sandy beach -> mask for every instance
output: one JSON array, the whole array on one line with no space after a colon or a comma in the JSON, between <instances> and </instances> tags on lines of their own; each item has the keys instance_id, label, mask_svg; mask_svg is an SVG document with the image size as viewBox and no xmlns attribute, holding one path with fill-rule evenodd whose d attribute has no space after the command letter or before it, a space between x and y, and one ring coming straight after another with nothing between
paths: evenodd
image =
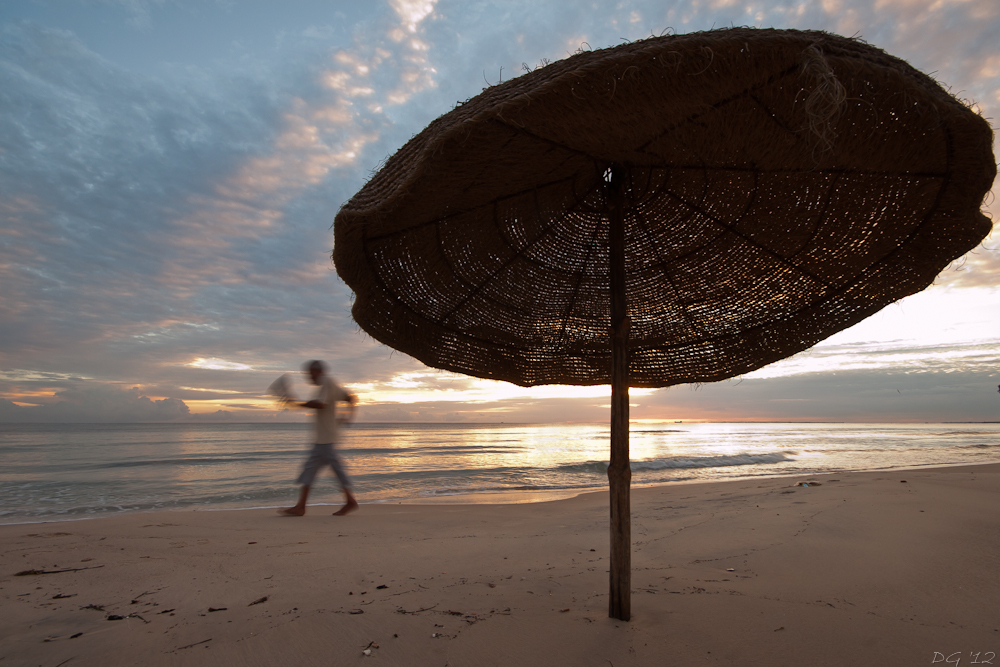
<instances>
[{"instance_id":1,"label":"sandy beach","mask_svg":"<svg viewBox=\"0 0 1000 667\"><path fill-rule=\"evenodd\" d=\"M606 492L552 502L514 505L370 505L347 517L331 517L332 507L315 507L305 518L283 518L270 510L146 512L85 521L0 526L0 665L414 665L865 665L1000 664L1000 464L676 485L632 490L632 620L627 623L607 618L608 509Z\"/></svg>"}]
</instances>

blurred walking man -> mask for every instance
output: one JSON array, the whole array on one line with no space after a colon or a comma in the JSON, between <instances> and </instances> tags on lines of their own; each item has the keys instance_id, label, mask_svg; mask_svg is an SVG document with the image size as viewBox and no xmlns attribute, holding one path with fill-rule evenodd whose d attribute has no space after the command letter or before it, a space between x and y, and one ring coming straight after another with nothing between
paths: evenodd
<instances>
[{"instance_id":1,"label":"blurred walking man","mask_svg":"<svg viewBox=\"0 0 1000 667\"><path fill-rule=\"evenodd\" d=\"M305 364L304 369L313 384L320 387L314 400L299 404L302 407L315 410L315 433L314 446L297 481L301 486L300 498L294 507L280 510L281 514L291 516L303 516L306 511L306 504L311 487L319 470L325 465L330 465L339 481L346 499L346 504L333 515L342 516L356 509L358 504L351 490L351 482L345 471L336 447L340 423L349 422L353 416L357 400L356 396L347 392L337 384L327 373L326 365L322 361L314 360ZM337 415L337 402L347 403L347 415L341 418Z\"/></svg>"}]
</instances>

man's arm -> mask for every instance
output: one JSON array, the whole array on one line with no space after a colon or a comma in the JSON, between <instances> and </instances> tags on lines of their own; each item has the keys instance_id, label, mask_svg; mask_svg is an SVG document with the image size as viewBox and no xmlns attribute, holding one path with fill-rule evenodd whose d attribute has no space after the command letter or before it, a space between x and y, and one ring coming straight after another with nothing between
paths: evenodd
<instances>
[{"instance_id":1,"label":"man's arm","mask_svg":"<svg viewBox=\"0 0 1000 667\"><path fill-rule=\"evenodd\" d=\"M343 402L347 403L348 411L348 420L353 418L354 413L358 399L356 395L347 393ZM314 399L301 404L302 408L307 408L320 410L326 408L326 403L317 399Z\"/></svg>"}]
</instances>

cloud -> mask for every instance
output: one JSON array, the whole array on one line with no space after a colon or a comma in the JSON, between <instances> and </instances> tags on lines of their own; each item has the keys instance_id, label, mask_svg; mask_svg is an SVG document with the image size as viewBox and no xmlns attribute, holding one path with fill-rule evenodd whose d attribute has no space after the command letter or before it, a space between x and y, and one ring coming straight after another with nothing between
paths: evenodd
<instances>
[{"instance_id":1,"label":"cloud","mask_svg":"<svg viewBox=\"0 0 1000 667\"><path fill-rule=\"evenodd\" d=\"M156 81L139 81L92 54L71 35L36 27L5 27L0 85L5 90L0 130L3 145L4 199L16 203L3 211L7 242L4 265L5 283L11 289L4 306L20 315L5 322L10 341L28 348L57 349L68 341L101 343L111 337L141 333L148 328L176 325L178 304L167 287L154 279L172 261L164 242L176 232L170 217L191 195L232 168L245 155L261 149L247 140L270 135L267 119L277 111L271 102L251 88L232 84L215 90L188 83L177 89ZM211 236L201 236L201 244L211 244Z\"/></svg>"},{"instance_id":2,"label":"cloud","mask_svg":"<svg viewBox=\"0 0 1000 667\"><path fill-rule=\"evenodd\" d=\"M700 385L682 385L638 395L634 389L630 394L630 419L635 420L768 421L925 422L996 421L1000 404L1000 372L994 368L965 371L950 368L921 371L852 368L847 370L805 373L775 378L751 378ZM548 397L542 398L509 398L473 403L433 400L399 403L361 404L358 411L359 422L483 422L500 423L607 422L610 390L604 386L607 395L590 399Z\"/></svg>"},{"instance_id":3,"label":"cloud","mask_svg":"<svg viewBox=\"0 0 1000 667\"><path fill-rule=\"evenodd\" d=\"M360 173L325 182L345 146L362 138L352 124L341 139L319 136L310 121L333 123L320 76L296 96L285 93L275 81L298 85L301 74L253 79L249 75L166 79L137 78L88 51L72 34L28 25L4 26L0 88L5 112L0 119L3 252L0 270L5 292L0 307L5 356L40 371L85 366L96 380L158 376L160 370L210 357L231 358L235 350L252 350L258 366L285 368L288 356L310 357L329 347L329 337L353 336L347 291L336 278L329 261L330 223L337 207L360 182Z\"/></svg>"},{"instance_id":4,"label":"cloud","mask_svg":"<svg viewBox=\"0 0 1000 667\"><path fill-rule=\"evenodd\" d=\"M154 400L141 394L138 388L122 390L111 386L99 386L82 389L69 389L56 394L53 401L40 406L26 407L16 405L9 401L0 399L0 422L50 422L73 423L117 422L162 422L179 420L189 416L189 410L183 401L173 398Z\"/></svg>"},{"instance_id":5,"label":"cloud","mask_svg":"<svg viewBox=\"0 0 1000 667\"><path fill-rule=\"evenodd\" d=\"M936 278L935 285L960 288L991 287L1000 284L1000 235L995 227L990 236L977 248L971 251L950 266Z\"/></svg>"},{"instance_id":6,"label":"cloud","mask_svg":"<svg viewBox=\"0 0 1000 667\"><path fill-rule=\"evenodd\" d=\"M408 31L412 33L416 31L418 26L427 16L433 12L437 0L390 0L390 4Z\"/></svg>"},{"instance_id":7,"label":"cloud","mask_svg":"<svg viewBox=\"0 0 1000 667\"><path fill-rule=\"evenodd\" d=\"M201 422L231 422L239 419L238 413L225 410L218 410L212 413L206 413L194 415L192 417L192 421Z\"/></svg>"},{"instance_id":8,"label":"cloud","mask_svg":"<svg viewBox=\"0 0 1000 667\"><path fill-rule=\"evenodd\" d=\"M816 348L750 373L743 377L748 379L784 377L803 374L826 373L863 369L874 371L919 373L936 371L987 372L1000 366L1000 339L975 344L959 343L944 345L922 345L904 346L897 344L881 342L825 346Z\"/></svg>"},{"instance_id":9,"label":"cloud","mask_svg":"<svg viewBox=\"0 0 1000 667\"><path fill-rule=\"evenodd\" d=\"M121 6L128 14L128 23L133 27L139 29L149 29L151 26L151 15L154 8L162 6L167 0L104 0L107 4Z\"/></svg>"},{"instance_id":10,"label":"cloud","mask_svg":"<svg viewBox=\"0 0 1000 667\"><path fill-rule=\"evenodd\" d=\"M533 387L522 387L510 383L484 379L433 369L426 368L416 371L401 372L384 380L349 384L349 389L360 397L368 421L381 420L370 415L383 415L389 412L403 415L422 410L444 411L453 416L464 415L466 419L475 414L510 413L515 407L523 412L524 407L536 402L555 401L565 405L577 400L584 404L600 405L607 402L610 390L608 385L587 386L546 385ZM636 388L632 390L632 396L646 396L655 390Z\"/></svg>"},{"instance_id":11,"label":"cloud","mask_svg":"<svg viewBox=\"0 0 1000 667\"><path fill-rule=\"evenodd\" d=\"M995 323L1000 319L1000 287L959 288L949 287L934 287L889 306L854 327L836 334L808 350L748 374L744 378L776 378L802 374L862 369L909 373L959 371L964 372L986 372L1000 367L1000 336Z\"/></svg>"},{"instance_id":12,"label":"cloud","mask_svg":"<svg viewBox=\"0 0 1000 667\"><path fill-rule=\"evenodd\" d=\"M824 29L860 35L939 78L994 118L1000 101L1000 56L993 36L1000 31L1000 6L992 0L766 2L762 0L633 0L611 5L522 1L392 0L352 15L350 29L321 23L271 36L264 51L240 47L230 59L139 72L102 57L76 33L25 22L0 26L0 342L0 396L26 405L2 403L2 414L70 415L110 400L126 415L181 408L218 420L275 418L264 389L280 372L297 372L302 359L328 359L340 381L369 396L365 414L381 418L492 419L494 414L527 419L605 419L598 395L560 396L558 387L530 392L436 372L371 340L350 320L351 294L335 274L329 258L332 220L341 204L360 188L370 170L434 118L498 80L585 48L599 48L672 30L685 32L730 24ZM905 338L899 331L942 326L899 318L872 335L810 352L785 366L781 377L747 379L770 387L812 376L813 363L829 363L840 372L861 372L860 360L895 373L924 360L927 372L980 372L968 365L982 350L954 331L942 331L936 347L905 342L881 347L863 344ZM1000 285L1000 255L995 237L938 279L940 299L902 311L943 313L944 302ZM124 14L146 35L163 36L172 3L123 0ZM936 318L955 327L983 327L994 301ZM138 387L139 395L99 399L101 385ZM655 394L635 395L640 410L654 403Z\"/></svg>"},{"instance_id":13,"label":"cloud","mask_svg":"<svg viewBox=\"0 0 1000 667\"><path fill-rule=\"evenodd\" d=\"M214 358L207 359L198 357L193 361L188 363L187 365L194 368L200 368L218 370L250 370L252 367L246 364Z\"/></svg>"},{"instance_id":14,"label":"cloud","mask_svg":"<svg viewBox=\"0 0 1000 667\"><path fill-rule=\"evenodd\" d=\"M950 369L921 372L852 369L844 371L810 373L774 379L753 379L733 380L694 387L687 385L663 390L643 401L641 408L632 410L632 418L691 419L726 421L739 414L739 419L761 421L933 422L942 421L996 421L1000 402L997 386L1000 381L1000 370L957 371Z\"/></svg>"}]
</instances>

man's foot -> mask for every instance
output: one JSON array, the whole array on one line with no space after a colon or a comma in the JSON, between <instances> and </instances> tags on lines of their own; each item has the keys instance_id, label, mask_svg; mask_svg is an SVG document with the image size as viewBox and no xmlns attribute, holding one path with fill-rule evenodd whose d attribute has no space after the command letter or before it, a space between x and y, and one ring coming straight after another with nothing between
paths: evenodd
<instances>
[{"instance_id":1,"label":"man's foot","mask_svg":"<svg viewBox=\"0 0 1000 667\"><path fill-rule=\"evenodd\" d=\"M296 507L282 509L278 511L279 514L285 516L305 516L305 508Z\"/></svg>"},{"instance_id":2,"label":"man's foot","mask_svg":"<svg viewBox=\"0 0 1000 667\"><path fill-rule=\"evenodd\" d=\"M357 509L359 505L352 497L339 511L333 513L334 516L342 516L347 514Z\"/></svg>"}]
</instances>

